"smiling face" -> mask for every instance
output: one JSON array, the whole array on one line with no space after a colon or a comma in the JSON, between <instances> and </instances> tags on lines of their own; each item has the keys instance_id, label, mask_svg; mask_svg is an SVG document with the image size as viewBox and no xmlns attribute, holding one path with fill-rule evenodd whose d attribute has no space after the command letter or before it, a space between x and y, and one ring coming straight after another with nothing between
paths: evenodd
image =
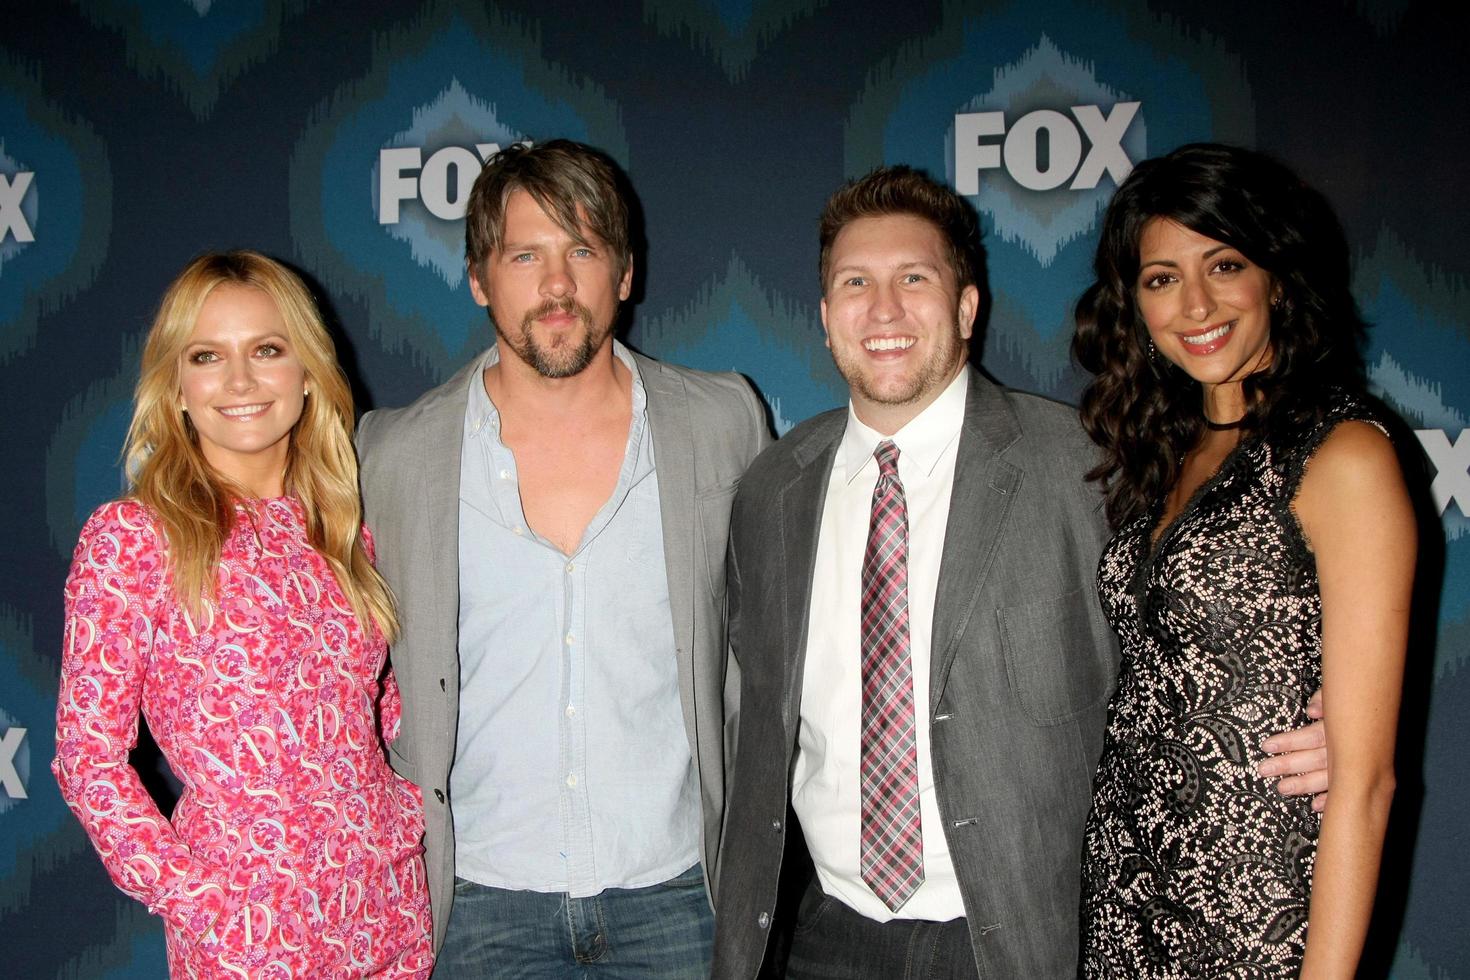
<instances>
[{"instance_id":1,"label":"smiling face","mask_svg":"<svg viewBox=\"0 0 1470 980\"><path fill-rule=\"evenodd\" d=\"M905 213L855 219L843 227L833 241L821 312L829 348L840 373L848 383L855 412L864 423L885 434L892 434L921 412L942 392L965 363L979 299L975 285L958 286L940 230L927 220Z\"/></svg>"},{"instance_id":2,"label":"smiling face","mask_svg":"<svg viewBox=\"0 0 1470 980\"><path fill-rule=\"evenodd\" d=\"M290 341L286 325L274 301L265 291L251 286L226 283L215 287L204 301L179 362L180 398L198 439L201 452L215 471L260 496L279 496L289 448L290 434L302 414L307 383L305 371Z\"/></svg>"},{"instance_id":3,"label":"smiling face","mask_svg":"<svg viewBox=\"0 0 1470 980\"><path fill-rule=\"evenodd\" d=\"M1135 295L1137 304L1157 351L1204 387L1207 415L1218 422L1232 421L1245 411L1240 381L1270 364L1271 356L1270 319L1272 301L1281 295L1269 272L1248 260L1238 249L1210 238L1167 218L1155 218L1145 225L1140 241L1140 271Z\"/></svg>"},{"instance_id":4,"label":"smiling face","mask_svg":"<svg viewBox=\"0 0 1470 980\"><path fill-rule=\"evenodd\" d=\"M620 264L604 243L584 227L580 240L559 225L528 192L513 191L505 204L502 247L491 251L482 266L469 277L476 302L490 309L500 343L502 359L518 360L545 378L566 378L582 372L609 343L619 303L629 296L632 270L630 261L618 272Z\"/></svg>"}]
</instances>

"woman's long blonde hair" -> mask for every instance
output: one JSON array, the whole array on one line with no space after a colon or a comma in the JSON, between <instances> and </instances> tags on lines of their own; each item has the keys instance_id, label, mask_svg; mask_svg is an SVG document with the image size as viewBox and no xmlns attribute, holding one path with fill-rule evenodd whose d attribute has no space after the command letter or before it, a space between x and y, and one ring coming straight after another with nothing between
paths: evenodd
<instances>
[{"instance_id":1,"label":"woman's long blonde hair","mask_svg":"<svg viewBox=\"0 0 1470 980\"><path fill-rule=\"evenodd\" d=\"M215 599L215 580L223 546L235 522L235 502L250 495L210 467L200 449L194 427L181 410L180 362L206 298L221 283L258 288L270 296L282 316L289 341L304 368L308 391L302 415L290 434L283 488L304 506L309 544L326 559L364 629L372 622L390 641L398 632L392 595L364 552L357 465L351 434L354 416L351 392L318 310L301 279L277 261L250 250L205 254L193 260L167 289L145 343L133 414L124 452L131 495L149 507L160 521L167 540L174 595L196 620L207 617Z\"/></svg>"}]
</instances>

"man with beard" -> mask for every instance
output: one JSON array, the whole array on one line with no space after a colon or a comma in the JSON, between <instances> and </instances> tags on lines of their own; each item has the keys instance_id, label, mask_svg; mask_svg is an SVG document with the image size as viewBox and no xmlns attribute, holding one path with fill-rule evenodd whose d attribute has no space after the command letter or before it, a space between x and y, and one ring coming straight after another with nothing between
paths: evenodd
<instances>
[{"instance_id":1,"label":"man with beard","mask_svg":"<svg viewBox=\"0 0 1470 980\"><path fill-rule=\"evenodd\" d=\"M798 906L786 975L790 978L1075 978L1082 832L1119 658L1095 595L1094 571L1107 536L1098 490L1084 479L1096 456L1071 407L1002 388L967 366L969 340L981 306L978 235L973 213L956 194L910 168L890 166L843 187L825 205L820 228L821 313L831 354L850 389L850 407L803 422L758 458L742 480L731 521L728 578L730 651L739 668L741 715L721 854L714 978L755 978L780 917L775 910L791 805L816 872ZM1310 753L1268 763L1276 773L1322 767L1320 756ZM1320 774L1282 789L1321 789ZM1310 731L1287 738L1288 747L1321 739Z\"/></svg>"},{"instance_id":2,"label":"man with beard","mask_svg":"<svg viewBox=\"0 0 1470 980\"><path fill-rule=\"evenodd\" d=\"M683 977L706 976L713 930L707 881L713 877L723 804L724 561L729 512L739 475L768 439L763 408L743 379L659 364L629 351L612 337L619 306L629 295L633 273L626 202L611 162L586 146L560 140L503 150L485 165L471 192L466 220L467 270L474 299L488 310L498 341L445 384L406 408L365 415L358 439L366 520L376 536L380 568L398 596L403 634L390 653L404 702L402 735L389 747L395 769L421 787L425 801L427 862L439 959L435 977L534 976Z\"/></svg>"}]
</instances>

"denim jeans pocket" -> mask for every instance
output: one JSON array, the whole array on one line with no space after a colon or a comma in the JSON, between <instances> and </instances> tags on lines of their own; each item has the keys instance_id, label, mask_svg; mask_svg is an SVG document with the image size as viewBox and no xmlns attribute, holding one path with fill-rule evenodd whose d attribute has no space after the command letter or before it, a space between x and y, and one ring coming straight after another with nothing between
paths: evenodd
<instances>
[{"instance_id":1,"label":"denim jeans pocket","mask_svg":"<svg viewBox=\"0 0 1470 980\"><path fill-rule=\"evenodd\" d=\"M825 893L818 882L814 878L803 895L799 904L794 929L794 934L803 934L815 928L822 917L836 900Z\"/></svg>"},{"instance_id":2,"label":"denim jeans pocket","mask_svg":"<svg viewBox=\"0 0 1470 980\"><path fill-rule=\"evenodd\" d=\"M697 862L690 868L676 876L664 882L661 887L676 889L686 889L695 888L702 889L704 885L704 875L701 863Z\"/></svg>"}]
</instances>

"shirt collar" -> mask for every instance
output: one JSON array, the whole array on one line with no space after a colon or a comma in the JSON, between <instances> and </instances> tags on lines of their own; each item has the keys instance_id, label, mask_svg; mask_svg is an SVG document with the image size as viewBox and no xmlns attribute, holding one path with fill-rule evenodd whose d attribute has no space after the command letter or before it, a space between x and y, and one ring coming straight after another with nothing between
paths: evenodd
<instances>
[{"instance_id":1,"label":"shirt collar","mask_svg":"<svg viewBox=\"0 0 1470 980\"><path fill-rule=\"evenodd\" d=\"M939 460L958 436L962 427L968 391L969 369L962 369L936 399L892 436L885 436L863 423L857 416L850 401L847 426L839 449L838 460L843 469L844 482L850 483L869 465L877 466L873 454L878 444L885 439L891 439L899 448L901 465L907 470L927 476L932 473Z\"/></svg>"},{"instance_id":2,"label":"shirt collar","mask_svg":"<svg viewBox=\"0 0 1470 980\"><path fill-rule=\"evenodd\" d=\"M499 348L497 343L491 345L482 355L470 376L466 415L468 435L477 436L487 432L498 432L500 425L499 413L486 392L483 380L485 370L499 361ZM646 390L637 364L628 348L615 339L613 343L613 353L631 372L633 384L632 395L632 410L635 428L641 431L641 424L646 412Z\"/></svg>"}]
</instances>

